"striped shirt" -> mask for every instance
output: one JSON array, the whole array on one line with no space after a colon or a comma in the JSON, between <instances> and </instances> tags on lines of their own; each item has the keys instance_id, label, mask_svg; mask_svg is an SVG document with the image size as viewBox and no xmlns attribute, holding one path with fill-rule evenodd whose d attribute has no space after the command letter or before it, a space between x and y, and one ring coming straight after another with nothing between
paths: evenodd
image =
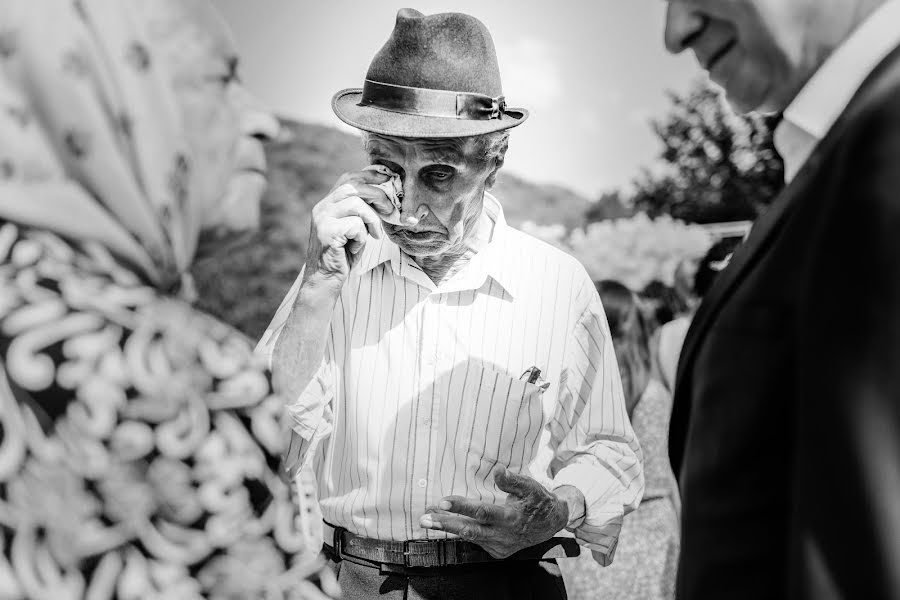
<instances>
[{"instance_id":1,"label":"striped shirt","mask_svg":"<svg viewBox=\"0 0 900 600\"><path fill-rule=\"evenodd\" d=\"M586 518L574 530L575 538L592 549L600 562L611 560L623 515L638 506L643 490L641 451L628 419L606 319L597 292L583 267L572 257L507 225L498 201L486 193L485 209L495 223L490 243L449 280L438 286L392 241L371 239L353 266L333 312L325 356L317 375L289 408L296 433L315 450L307 453L316 474L320 507L325 520L362 536L390 540L446 538L447 533L421 529L418 518L445 495L460 495L502 504L506 495L495 486L492 473L497 465L532 476L551 490L566 484L577 488L586 496ZM298 277L257 347L270 355L301 285ZM542 378L531 384L521 375L532 366L540 369Z\"/></svg>"}]
</instances>

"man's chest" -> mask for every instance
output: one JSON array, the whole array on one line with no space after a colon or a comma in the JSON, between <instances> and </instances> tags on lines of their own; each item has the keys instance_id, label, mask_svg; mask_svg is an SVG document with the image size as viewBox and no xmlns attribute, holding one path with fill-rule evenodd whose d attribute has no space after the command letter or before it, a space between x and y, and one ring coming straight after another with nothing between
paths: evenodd
<instances>
[{"instance_id":1,"label":"man's chest","mask_svg":"<svg viewBox=\"0 0 900 600\"><path fill-rule=\"evenodd\" d=\"M534 368L541 370L538 383L547 383L545 396L555 397L561 373L566 341L565 332L571 328L566 304L548 291L514 299L490 280L480 289L436 294L402 279L388 278L382 284L377 276L373 287L362 281L356 293L344 294L336 307L329 345L339 372L340 397L345 402L364 401L390 407L398 398L442 396L455 403L465 402L472 398L471 382L484 380L482 387L515 388L526 372Z\"/></svg>"}]
</instances>

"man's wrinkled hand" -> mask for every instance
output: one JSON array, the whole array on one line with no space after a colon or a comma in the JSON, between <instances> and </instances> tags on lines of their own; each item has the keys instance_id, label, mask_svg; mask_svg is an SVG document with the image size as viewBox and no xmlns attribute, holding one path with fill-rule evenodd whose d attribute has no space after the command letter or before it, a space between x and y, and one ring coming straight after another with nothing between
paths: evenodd
<instances>
[{"instance_id":1,"label":"man's wrinkled hand","mask_svg":"<svg viewBox=\"0 0 900 600\"><path fill-rule=\"evenodd\" d=\"M458 496L448 496L441 501L438 507L432 507L419 521L423 528L448 532L479 545L495 558L505 558L521 550L544 542L566 527L569 517L569 508L566 502L549 491L532 478L509 472L500 466L494 476L497 487L508 494L505 504L498 505Z\"/></svg>"},{"instance_id":2,"label":"man's wrinkled hand","mask_svg":"<svg viewBox=\"0 0 900 600\"><path fill-rule=\"evenodd\" d=\"M352 258L363 249L369 237L380 238L382 234L380 213L389 215L395 208L382 190L374 186L389 180L386 175L373 171L362 171L343 175L326 197L316 204L312 211L312 220L304 280L317 278L342 284L348 275Z\"/></svg>"}]
</instances>

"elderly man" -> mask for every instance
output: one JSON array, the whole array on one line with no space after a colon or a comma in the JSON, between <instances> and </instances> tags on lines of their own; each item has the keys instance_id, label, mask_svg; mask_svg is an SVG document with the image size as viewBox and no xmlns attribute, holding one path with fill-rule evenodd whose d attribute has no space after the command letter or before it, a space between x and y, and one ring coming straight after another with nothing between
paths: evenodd
<instances>
[{"instance_id":1,"label":"elderly man","mask_svg":"<svg viewBox=\"0 0 900 600\"><path fill-rule=\"evenodd\" d=\"M900 598L900 51L900 2L879 0L670 0L665 40L672 53L690 49L738 109L784 112L775 140L785 161L788 187L759 222L710 290L693 323L681 357L670 438L670 454L683 491L683 543L678 588L680 597L693 599L826 598Z\"/></svg>"},{"instance_id":2,"label":"elderly man","mask_svg":"<svg viewBox=\"0 0 900 600\"><path fill-rule=\"evenodd\" d=\"M602 562L612 561L622 517L639 503L643 487L640 450L626 415L616 363L602 306L587 273L574 259L507 226L499 202L487 192L504 160L510 128L523 123L528 112L505 106L493 43L483 24L465 14L424 15L408 9L400 10L391 37L370 64L364 88L340 91L332 106L342 120L363 130L372 168L342 176L330 194L315 206L307 264L260 344L273 353L275 384L297 401L291 407L295 436L289 467L313 460L329 555L337 564L340 582L347 598L565 598L563 583L550 557L577 552L578 544L557 534L567 529Z\"/></svg>"}]
</instances>

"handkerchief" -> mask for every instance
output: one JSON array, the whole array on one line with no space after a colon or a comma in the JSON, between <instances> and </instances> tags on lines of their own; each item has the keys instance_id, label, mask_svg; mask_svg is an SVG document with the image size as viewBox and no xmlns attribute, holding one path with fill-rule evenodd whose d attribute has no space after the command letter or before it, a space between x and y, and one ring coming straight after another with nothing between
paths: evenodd
<instances>
[{"instance_id":1,"label":"handkerchief","mask_svg":"<svg viewBox=\"0 0 900 600\"><path fill-rule=\"evenodd\" d=\"M386 216L379 213L379 217L384 221L391 224L400 225L400 219L401 203L403 196L402 182L399 175L382 165L369 165L362 170L374 171L385 175L392 178L386 182L372 185L383 190L394 206L394 210L391 214Z\"/></svg>"}]
</instances>

